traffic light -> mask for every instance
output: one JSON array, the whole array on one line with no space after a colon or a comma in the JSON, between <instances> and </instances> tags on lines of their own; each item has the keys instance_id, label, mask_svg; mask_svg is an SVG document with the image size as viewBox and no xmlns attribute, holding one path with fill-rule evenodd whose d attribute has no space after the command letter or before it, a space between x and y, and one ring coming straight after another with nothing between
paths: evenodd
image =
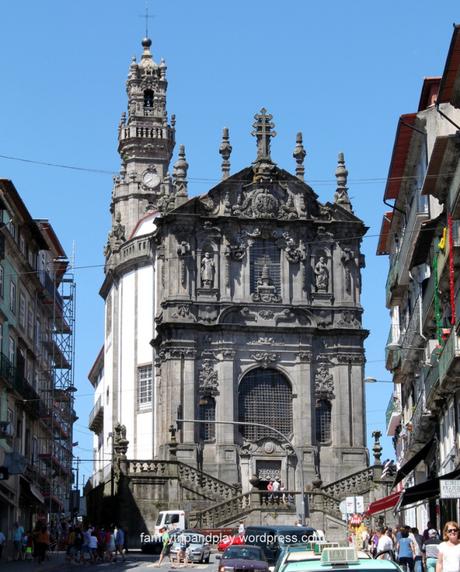
<instances>
[{"instance_id":1,"label":"traffic light","mask_svg":"<svg viewBox=\"0 0 460 572\"><path fill-rule=\"evenodd\" d=\"M0 467L0 481L3 480L7 480L9 477L9 471L7 467L2 467L4 466Z\"/></svg>"}]
</instances>

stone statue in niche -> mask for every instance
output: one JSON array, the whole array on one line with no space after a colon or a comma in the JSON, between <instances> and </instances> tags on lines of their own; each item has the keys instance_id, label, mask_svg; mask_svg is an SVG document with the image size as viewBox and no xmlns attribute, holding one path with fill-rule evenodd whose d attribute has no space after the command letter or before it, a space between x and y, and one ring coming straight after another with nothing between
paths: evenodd
<instances>
[{"instance_id":1,"label":"stone statue in niche","mask_svg":"<svg viewBox=\"0 0 460 572\"><path fill-rule=\"evenodd\" d=\"M315 283L317 291L327 291L329 283L329 272L326 261L325 257L321 256L316 264L314 268L315 278Z\"/></svg>"},{"instance_id":2,"label":"stone statue in niche","mask_svg":"<svg viewBox=\"0 0 460 572\"><path fill-rule=\"evenodd\" d=\"M213 288L215 269L215 264L209 252L205 252L201 262L201 282L203 288Z\"/></svg>"},{"instance_id":3,"label":"stone statue in niche","mask_svg":"<svg viewBox=\"0 0 460 572\"><path fill-rule=\"evenodd\" d=\"M344 248L341 258L342 263L344 267L345 277L345 288L346 292L350 294L351 292L352 272L352 268L354 264L354 256L352 251L348 248Z\"/></svg>"}]
</instances>

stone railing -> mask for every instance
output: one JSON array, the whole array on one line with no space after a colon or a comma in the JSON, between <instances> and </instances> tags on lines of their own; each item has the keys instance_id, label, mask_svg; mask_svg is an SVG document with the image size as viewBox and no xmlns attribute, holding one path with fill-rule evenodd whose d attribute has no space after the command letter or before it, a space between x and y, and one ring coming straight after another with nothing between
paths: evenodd
<instances>
[{"instance_id":1,"label":"stone railing","mask_svg":"<svg viewBox=\"0 0 460 572\"><path fill-rule=\"evenodd\" d=\"M137 460L128 460L128 475L137 475L143 473L149 473L162 478L177 478L182 487L193 491L206 498L213 500L226 500L234 498L238 494L238 490L234 487L214 477L186 464L177 461Z\"/></svg>"},{"instance_id":2,"label":"stone railing","mask_svg":"<svg viewBox=\"0 0 460 572\"><path fill-rule=\"evenodd\" d=\"M234 497L238 494L238 490L234 487L195 468L183 463L177 462L180 482L186 487L189 486L203 494L203 491L207 496L211 496L217 500L226 499L230 499Z\"/></svg>"},{"instance_id":3,"label":"stone railing","mask_svg":"<svg viewBox=\"0 0 460 572\"><path fill-rule=\"evenodd\" d=\"M296 506L295 497L302 493L285 491L284 498L280 494L273 499L269 493L265 492L254 491L249 493L239 495L227 501L223 502L201 511L194 512L190 516L192 526L203 528L212 528L238 521L249 513L255 510L284 513L296 513ZM311 491L306 494L310 511L319 511L341 520L340 501L321 491Z\"/></svg>"},{"instance_id":4,"label":"stone railing","mask_svg":"<svg viewBox=\"0 0 460 572\"><path fill-rule=\"evenodd\" d=\"M119 263L122 263L133 258L136 258L144 256L149 256L151 248L150 244L150 240L148 235L132 239L125 243L120 249L118 255Z\"/></svg>"},{"instance_id":5,"label":"stone railing","mask_svg":"<svg viewBox=\"0 0 460 572\"><path fill-rule=\"evenodd\" d=\"M375 467L371 466L355 473L351 474L321 488L322 491L327 494L336 499L342 500L348 496L352 496L356 494L363 494L369 491L374 478Z\"/></svg>"}]
</instances>

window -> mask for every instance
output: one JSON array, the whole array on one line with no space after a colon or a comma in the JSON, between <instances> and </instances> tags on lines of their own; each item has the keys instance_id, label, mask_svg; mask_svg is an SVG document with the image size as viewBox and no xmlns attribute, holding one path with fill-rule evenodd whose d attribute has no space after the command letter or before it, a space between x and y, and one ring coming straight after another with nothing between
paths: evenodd
<instances>
[{"instance_id":1,"label":"window","mask_svg":"<svg viewBox=\"0 0 460 572\"><path fill-rule=\"evenodd\" d=\"M22 328L25 329L26 321L26 300L25 296L23 292L20 292L19 299L19 322Z\"/></svg>"},{"instance_id":2,"label":"window","mask_svg":"<svg viewBox=\"0 0 460 572\"><path fill-rule=\"evenodd\" d=\"M33 324L34 322L33 307L31 303L28 304L27 319L27 333L30 340L33 340Z\"/></svg>"},{"instance_id":3,"label":"window","mask_svg":"<svg viewBox=\"0 0 460 572\"><path fill-rule=\"evenodd\" d=\"M215 413L215 402L214 398L210 397L203 397L200 402L199 411L199 419L206 421L215 421L216 416ZM205 424L200 422L200 437L202 441L206 442L215 441L215 424L213 423Z\"/></svg>"},{"instance_id":4,"label":"window","mask_svg":"<svg viewBox=\"0 0 460 572\"><path fill-rule=\"evenodd\" d=\"M0 297L4 298L4 269L2 265L0 265Z\"/></svg>"},{"instance_id":5,"label":"window","mask_svg":"<svg viewBox=\"0 0 460 572\"><path fill-rule=\"evenodd\" d=\"M15 341L10 335L8 342L8 358L12 365L16 364L15 363L15 354L16 350Z\"/></svg>"},{"instance_id":6,"label":"window","mask_svg":"<svg viewBox=\"0 0 460 572\"><path fill-rule=\"evenodd\" d=\"M275 287L277 293L280 293L280 250L272 241L263 239L257 239L252 246L250 252L250 289L251 293L256 292L258 279L261 278L264 266L268 271L271 282Z\"/></svg>"},{"instance_id":7,"label":"window","mask_svg":"<svg viewBox=\"0 0 460 572\"><path fill-rule=\"evenodd\" d=\"M39 319L37 317L36 321L35 330L35 345L37 352L38 353L39 353L41 340L41 323Z\"/></svg>"},{"instance_id":8,"label":"window","mask_svg":"<svg viewBox=\"0 0 460 572\"><path fill-rule=\"evenodd\" d=\"M248 373L240 383L238 401L238 421L261 423L271 426L287 436L292 432L292 389L287 379L280 373L274 370L258 368ZM281 437L265 428L248 426L240 429L241 434L250 441L255 441L269 436L277 440Z\"/></svg>"},{"instance_id":9,"label":"window","mask_svg":"<svg viewBox=\"0 0 460 572\"><path fill-rule=\"evenodd\" d=\"M106 337L107 337L111 334L112 328L112 293L110 293L107 298L106 303Z\"/></svg>"},{"instance_id":10,"label":"window","mask_svg":"<svg viewBox=\"0 0 460 572\"><path fill-rule=\"evenodd\" d=\"M16 298L16 284L11 279L10 286L10 309L14 315L15 313L16 315L16 307L17 303Z\"/></svg>"},{"instance_id":11,"label":"window","mask_svg":"<svg viewBox=\"0 0 460 572\"><path fill-rule=\"evenodd\" d=\"M149 107L149 108L153 107L153 103L154 97L153 91L149 89L148 89L144 91L144 107Z\"/></svg>"},{"instance_id":12,"label":"window","mask_svg":"<svg viewBox=\"0 0 460 572\"><path fill-rule=\"evenodd\" d=\"M26 244L24 236L20 232L19 239L19 246L20 250L23 255L26 255Z\"/></svg>"},{"instance_id":13,"label":"window","mask_svg":"<svg viewBox=\"0 0 460 572\"><path fill-rule=\"evenodd\" d=\"M138 409L147 409L151 407L152 401L152 365L144 366L138 368Z\"/></svg>"},{"instance_id":14,"label":"window","mask_svg":"<svg viewBox=\"0 0 460 572\"><path fill-rule=\"evenodd\" d=\"M331 439L331 404L329 400L323 399L317 401L315 410L316 424L316 443L323 444L330 443Z\"/></svg>"}]
</instances>

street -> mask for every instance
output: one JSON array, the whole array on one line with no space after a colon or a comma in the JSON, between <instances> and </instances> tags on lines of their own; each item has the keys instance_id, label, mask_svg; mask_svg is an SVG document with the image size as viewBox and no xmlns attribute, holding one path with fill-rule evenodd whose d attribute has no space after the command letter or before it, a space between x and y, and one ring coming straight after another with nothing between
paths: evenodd
<instances>
[{"instance_id":1,"label":"street","mask_svg":"<svg viewBox=\"0 0 460 572\"><path fill-rule=\"evenodd\" d=\"M64 553L52 554L49 559L44 564L39 566L34 561L8 562L1 561L0 566L1 570L7 572L26 572L34 570L38 570L41 572L51 572L58 569L61 572L74 571L80 568L89 570L98 569L112 569L116 572L124 572L135 568L138 571L146 571L153 572L154 569L159 569L165 572L172 570L216 570L217 566L216 553L211 554L211 562L208 564L194 564L174 566L167 559L159 568L157 564L159 555L150 555L139 552L130 552L126 557L126 561L106 562L85 565L65 562Z\"/></svg>"}]
</instances>

